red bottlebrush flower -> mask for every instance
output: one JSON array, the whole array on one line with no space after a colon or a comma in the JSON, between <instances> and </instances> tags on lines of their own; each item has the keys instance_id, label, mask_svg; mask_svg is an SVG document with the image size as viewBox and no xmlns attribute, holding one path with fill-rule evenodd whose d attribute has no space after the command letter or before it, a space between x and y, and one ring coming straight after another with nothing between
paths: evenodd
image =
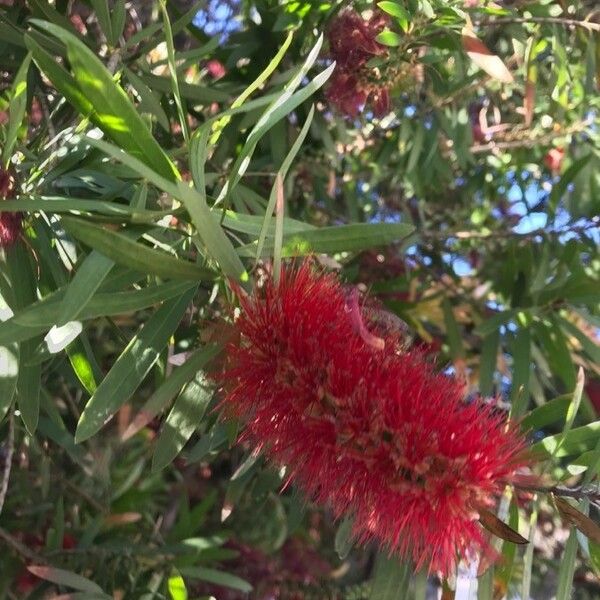
<instances>
[{"instance_id":1,"label":"red bottlebrush flower","mask_svg":"<svg viewBox=\"0 0 600 600\"><path fill-rule=\"evenodd\" d=\"M436 372L420 352L402 350L398 332L377 329L368 312L354 306L335 276L323 274L307 262L298 268L283 268L279 285L268 280L262 291L241 300L241 315L236 324L241 341L228 347L229 368L221 377L224 389L223 408L246 421L242 438L254 444L276 463L288 466L290 479L317 501L329 505L337 517L348 514L354 517L354 535L359 542L374 538L386 547L420 566L450 574L458 559L488 548L478 521L478 510L490 506L523 461L525 442L517 427L482 403L464 404L462 384ZM362 327L357 326L357 317L363 319ZM372 343L374 337L385 343Z\"/></svg>"},{"instance_id":2,"label":"red bottlebrush flower","mask_svg":"<svg viewBox=\"0 0 600 600\"><path fill-rule=\"evenodd\" d=\"M4 248L12 245L18 240L21 230L22 217L21 213L9 212L0 212L0 247ZM14 198L16 189L14 174L9 170L5 170L0 166L0 201Z\"/></svg>"}]
</instances>

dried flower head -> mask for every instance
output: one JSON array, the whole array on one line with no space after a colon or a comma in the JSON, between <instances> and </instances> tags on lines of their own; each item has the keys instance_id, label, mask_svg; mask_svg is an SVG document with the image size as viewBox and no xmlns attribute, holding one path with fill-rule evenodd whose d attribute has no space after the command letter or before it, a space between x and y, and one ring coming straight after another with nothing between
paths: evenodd
<instances>
[{"instance_id":1,"label":"dried flower head","mask_svg":"<svg viewBox=\"0 0 600 600\"><path fill-rule=\"evenodd\" d=\"M388 49L376 40L377 35L383 30L388 20L384 13L376 12L369 20L365 20L353 10L345 10L334 19L328 31L328 38L331 58L336 61L336 69L330 81L327 92L327 97L340 111L349 116L355 117L369 101L375 114L380 117L389 111L389 83L382 75L379 69L371 67L366 63L374 57L387 55Z\"/></svg>"},{"instance_id":2,"label":"dried flower head","mask_svg":"<svg viewBox=\"0 0 600 600\"><path fill-rule=\"evenodd\" d=\"M350 514L354 519L354 535L360 542L374 538L394 552L413 560L417 566L450 574L458 559L487 548L477 511L490 505L523 461L524 439L517 428L482 402L464 403L462 383L436 372L422 354L403 349L400 329L380 326L357 301L356 292L347 293L334 275L323 274L307 261L299 267L284 267L279 284L268 279L261 291L241 299L241 315L235 325L241 337L228 348L229 367L222 376L225 410L243 419L246 426L243 439L252 443L278 464L287 465L290 479L317 501L329 505L337 517Z\"/></svg>"},{"instance_id":3,"label":"dried flower head","mask_svg":"<svg viewBox=\"0 0 600 600\"><path fill-rule=\"evenodd\" d=\"M13 245L18 239L21 232L22 217L21 213L11 212L0 212L0 247L4 248ZM14 198L16 190L15 179L14 175L11 170L6 170L0 167L0 201Z\"/></svg>"}]
</instances>

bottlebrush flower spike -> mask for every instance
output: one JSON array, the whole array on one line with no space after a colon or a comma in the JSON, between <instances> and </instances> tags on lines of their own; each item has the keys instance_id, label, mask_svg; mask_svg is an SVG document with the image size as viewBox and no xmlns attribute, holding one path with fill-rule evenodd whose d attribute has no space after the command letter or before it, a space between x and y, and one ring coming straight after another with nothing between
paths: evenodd
<instances>
[{"instance_id":1,"label":"bottlebrush flower spike","mask_svg":"<svg viewBox=\"0 0 600 600\"><path fill-rule=\"evenodd\" d=\"M5 248L14 244L17 240L21 232L22 217L21 213L9 212L0 212L0 247ZM15 179L13 174L10 170L6 170L0 167L0 201L7 199L13 199L15 195Z\"/></svg>"},{"instance_id":2,"label":"bottlebrush flower spike","mask_svg":"<svg viewBox=\"0 0 600 600\"><path fill-rule=\"evenodd\" d=\"M478 520L478 510L489 507L518 468L523 465L524 439L515 425L509 424L487 404L463 402L463 386L452 378L436 373L421 353L403 350L398 331L385 331L369 318L370 311L362 310L358 327L352 295L346 293L334 275L324 274L307 261L298 267L284 267L278 284L270 280L254 296L241 298L241 315L236 323L240 341L228 347L229 366L221 376L224 409L246 422L242 439L252 443L278 464L287 465L290 479L318 502L329 505L337 517L350 514L354 519L354 535L360 542L374 538L391 551L414 561L417 566L450 574L461 556L468 558L488 547ZM385 343L372 343L380 337Z\"/></svg>"}]
</instances>

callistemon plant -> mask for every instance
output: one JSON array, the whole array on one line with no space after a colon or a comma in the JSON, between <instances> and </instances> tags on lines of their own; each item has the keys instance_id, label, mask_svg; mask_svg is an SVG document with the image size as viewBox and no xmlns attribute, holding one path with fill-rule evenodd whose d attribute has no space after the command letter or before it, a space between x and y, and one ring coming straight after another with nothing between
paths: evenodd
<instances>
[{"instance_id":1,"label":"callistemon plant","mask_svg":"<svg viewBox=\"0 0 600 600\"><path fill-rule=\"evenodd\" d=\"M354 537L361 542L374 538L391 551L411 560L419 567L449 575L460 557L470 558L487 549L486 536L478 521L480 510L490 508L518 468L525 465L525 440L518 427L485 403L464 401L464 386L455 379L436 372L423 355L403 348L401 332L359 305L357 292L345 290L334 274L326 274L307 260L302 265L284 267L279 282L270 279L251 296L240 296L241 312L235 323L240 340L228 347L228 365L221 379L224 394L223 407L245 423L243 438L280 465L285 465L290 479L312 498L330 507L337 517L352 516Z\"/></svg>"},{"instance_id":2,"label":"callistemon plant","mask_svg":"<svg viewBox=\"0 0 600 600\"><path fill-rule=\"evenodd\" d=\"M22 214L13 212L0 212L0 247L4 248L13 245L19 237L21 230ZM14 175L10 169L5 169L0 166L0 201L14 198L16 189Z\"/></svg>"},{"instance_id":3,"label":"callistemon plant","mask_svg":"<svg viewBox=\"0 0 600 600\"><path fill-rule=\"evenodd\" d=\"M386 14L376 11L368 20L353 10L345 10L332 21L327 34L330 58L336 62L336 67L327 89L327 98L341 112L351 117L356 117L366 105L370 104L376 116L382 116L390 111L390 90L408 75L406 66L390 55L389 48L377 41L377 35L384 30L389 20Z\"/></svg>"}]
</instances>

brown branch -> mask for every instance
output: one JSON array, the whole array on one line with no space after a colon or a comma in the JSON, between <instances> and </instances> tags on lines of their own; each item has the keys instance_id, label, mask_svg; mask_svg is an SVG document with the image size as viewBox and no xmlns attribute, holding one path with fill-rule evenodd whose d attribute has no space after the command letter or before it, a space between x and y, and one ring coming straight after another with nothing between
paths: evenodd
<instances>
[{"instance_id":1,"label":"brown branch","mask_svg":"<svg viewBox=\"0 0 600 600\"><path fill-rule=\"evenodd\" d=\"M453 238L461 240L480 239L502 239L507 238L528 239L540 236L561 235L568 233L585 233L586 231L600 227L600 217L596 216L587 223L579 225L574 225L554 230L549 230L545 228L541 228L525 233L518 233L511 230L492 231L487 233L475 231L430 231L416 232L419 237L425 241L444 241Z\"/></svg>"},{"instance_id":2,"label":"brown branch","mask_svg":"<svg viewBox=\"0 0 600 600\"><path fill-rule=\"evenodd\" d=\"M554 486L523 485L512 483L512 485L516 490L531 492L549 494L565 497L570 497L579 500L586 498L593 502L597 502L600 501L600 487L597 485L589 486L582 486L574 488L570 488L558 485Z\"/></svg>"},{"instance_id":3,"label":"brown branch","mask_svg":"<svg viewBox=\"0 0 600 600\"><path fill-rule=\"evenodd\" d=\"M511 24L524 24L533 23L562 25L568 27L580 27L590 31L600 32L600 24L587 21L583 21L575 19L556 17L535 17L504 17L492 19L485 19L473 21L475 26L493 26Z\"/></svg>"},{"instance_id":4,"label":"brown branch","mask_svg":"<svg viewBox=\"0 0 600 600\"><path fill-rule=\"evenodd\" d=\"M471 153L476 154L497 150L523 148L529 148L541 145L546 145L557 139L576 133L583 131L592 124L589 120L585 120L561 131L549 133L545 135L534 137L525 137L520 139L500 141L493 141L483 144L476 144L470 147Z\"/></svg>"}]
</instances>

